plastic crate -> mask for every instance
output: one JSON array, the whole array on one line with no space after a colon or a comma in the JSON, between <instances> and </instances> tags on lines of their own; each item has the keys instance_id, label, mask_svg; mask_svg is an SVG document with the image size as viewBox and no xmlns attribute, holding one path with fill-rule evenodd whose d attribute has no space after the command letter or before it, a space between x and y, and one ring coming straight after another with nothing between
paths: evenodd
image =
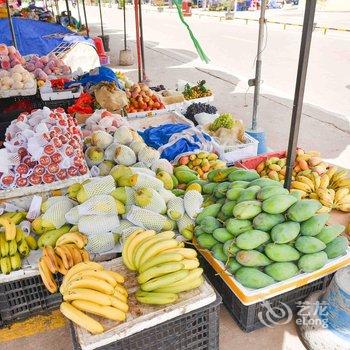
<instances>
[{"instance_id":1,"label":"plastic crate","mask_svg":"<svg viewBox=\"0 0 350 350\"><path fill-rule=\"evenodd\" d=\"M246 169L256 169L256 168L261 162L270 158L273 157L283 158L287 156L287 152L285 151L282 151L278 152L273 152L257 155L259 156L244 159L240 161L235 162L235 166Z\"/></svg>"},{"instance_id":2,"label":"plastic crate","mask_svg":"<svg viewBox=\"0 0 350 350\"><path fill-rule=\"evenodd\" d=\"M44 285L39 274L34 276L28 277L0 284L0 327L8 325L16 321L30 317L46 311L58 308L62 301L62 297L60 293L51 294ZM58 274L55 277L57 283L62 282L63 276Z\"/></svg>"},{"instance_id":3,"label":"plastic crate","mask_svg":"<svg viewBox=\"0 0 350 350\"><path fill-rule=\"evenodd\" d=\"M67 108L75 103L76 99L74 98L69 98L71 99L55 100L51 100L43 101L43 105L51 109L55 109L60 107L67 111Z\"/></svg>"},{"instance_id":4,"label":"plastic crate","mask_svg":"<svg viewBox=\"0 0 350 350\"><path fill-rule=\"evenodd\" d=\"M172 319L150 328L145 329L135 334L112 343L96 348L99 350L146 350L150 349L155 350L214 350L219 349L219 326L221 297L217 294L216 300L212 303L203 307ZM74 350L81 350L72 323L70 326L71 336Z\"/></svg>"},{"instance_id":5,"label":"plastic crate","mask_svg":"<svg viewBox=\"0 0 350 350\"><path fill-rule=\"evenodd\" d=\"M220 276L216 272L202 255L198 254L200 262L206 276L218 293L221 295L223 303L233 318L241 329L246 332L251 332L255 330L267 326L262 322L267 311L267 309L263 302L259 302L251 305L244 305L231 290ZM312 293L316 291L323 291L329 284L334 274L331 274L303 286L279 295L266 300L271 307L275 312L277 316L272 319L277 322L283 319L287 316L283 307L283 303L289 306L292 311L296 310L298 306L297 302L302 301ZM281 307L281 309L277 309L277 307Z\"/></svg>"}]
</instances>

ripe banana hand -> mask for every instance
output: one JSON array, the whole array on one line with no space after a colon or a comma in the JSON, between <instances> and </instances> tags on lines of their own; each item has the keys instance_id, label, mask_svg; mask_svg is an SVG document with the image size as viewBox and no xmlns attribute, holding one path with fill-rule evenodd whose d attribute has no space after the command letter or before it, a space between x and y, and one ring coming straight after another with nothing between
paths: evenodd
<instances>
[{"instance_id":1,"label":"ripe banana hand","mask_svg":"<svg viewBox=\"0 0 350 350\"><path fill-rule=\"evenodd\" d=\"M132 262L128 260L128 256L127 255L128 248L133 239L141 232L143 232L143 229L137 229L127 237L124 243L122 253L122 259L124 264L131 270L133 267L133 266Z\"/></svg>"},{"instance_id":2,"label":"ripe banana hand","mask_svg":"<svg viewBox=\"0 0 350 350\"><path fill-rule=\"evenodd\" d=\"M150 258L159 254L163 251L165 251L168 249L174 248L178 246L178 241L174 239L168 239L170 240L161 241L156 243L149 247L149 249L143 253L141 257L139 262L139 266L140 266L150 259Z\"/></svg>"},{"instance_id":3,"label":"ripe banana hand","mask_svg":"<svg viewBox=\"0 0 350 350\"><path fill-rule=\"evenodd\" d=\"M16 225L8 218L0 217L0 226L3 226L5 230L5 238L7 242L16 238Z\"/></svg>"},{"instance_id":4,"label":"ripe banana hand","mask_svg":"<svg viewBox=\"0 0 350 350\"><path fill-rule=\"evenodd\" d=\"M12 270L10 257L6 256L7 257L2 257L0 260L0 264L1 272L4 274L9 274Z\"/></svg>"},{"instance_id":5,"label":"ripe banana hand","mask_svg":"<svg viewBox=\"0 0 350 350\"><path fill-rule=\"evenodd\" d=\"M173 272L178 271L185 268L184 264L182 263L183 261L181 262L174 262L164 263L160 265L155 266L141 273L137 278L137 280L139 284L143 284L152 279L153 278L165 275L166 274Z\"/></svg>"},{"instance_id":6,"label":"ripe banana hand","mask_svg":"<svg viewBox=\"0 0 350 350\"><path fill-rule=\"evenodd\" d=\"M66 293L73 289L82 288L87 289L91 289L109 295L113 295L114 293L114 288L108 283L100 279L95 278L91 277L87 278L89 277L78 280L74 280L69 282L67 286L67 290Z\"/></svg>"},{"instance_id":7,"label":"ripe banana hand","mask_svg":"<svg viewBox=\"0 0 350 350\"><path fill-rule=\"evenodd\" d=\"M20 256L18 252L17 253L10 257L11 268L13 271L21 269L22 265L21 257Z\"/></svg>"},{"instance_id":8,"label":"ripe banana hand","mask_svg":"<svg viewBox=\"0 0 350 350\"><path fill-rule=\"evenodd\" d=\"M68 244L72 243L74 244L80 249L84 248L87 242L86 241L86 236L78 232L69 232L59 237L59 238L56 242L56 247L59 246Z\"/></svg>"},{"instance_id":9,"label":"ripe banana hand","mask_svg":"<svg viewBox=\"0 0 350 350\"><path fill-rule=\"evenodd\" d=\"M57 246L59 247L55 247L54 251L62 260L65 269L69 270L74 264L73 259L69 250L64 246Z\"/></svg>"},{"instance_id":10,"label":"ripe banana hand","mask_svg":"<svg viewBox=\"0 0 350 350\"><path fill-rule=\"evenodd\" d=\"M53 277L53 275L46 264L45 260L42 258L40 258L39 261L38 266L40 275L45 286L49 291L51 293L56 293L57 291L57 285Z\"/></svg>"},{"instance_id":11,"label":"ripe banana hand","mask_svg":"<svg viewBox=\"0 0 350 350\"><path fill-rule=\"evenodd\" d=\"M168 251L165 252L160 254L150 259L144 264L139 267L139 273L141 273L157 265L159 265L170 262L178 262L184 259L184 258L181 254L177 253L168 253Z\"/></svg>"},{"instance_id":12,"label":"ripe banana hand","mask_svg":"<svg viewBox=\"0 0 350 350\"><path fill-rule=\"evenodd\" d=\"M43 249L43 256L46 263L46 264L51 272L51 273L55 274L58 270L57 257L54 250L51 246L45 246Z\"/></svg>"},{"instance_id":13,"label":"ripe banana hand","mask_svg":"<svg viewBox=\"0 0 350 350\"><path fill-rule=\"evenodd\" d=\"M300 190L304 191L308 193L311 193L312 191L311 187L307 184L303 182L297 181L292 181L291 186L291 188Z\"/></svg>"},{"instance_id":14,"label":"ripe banana hand","mask_svg":"<svg viewBox=\"0 0 350 350\"><path fill-rule=\"evenodd\" d=\"M7 241L6 242L4 233L0 233L0 249L1 257L7 257L9 254L9 245Z\"/></svg>"}]
</instances>

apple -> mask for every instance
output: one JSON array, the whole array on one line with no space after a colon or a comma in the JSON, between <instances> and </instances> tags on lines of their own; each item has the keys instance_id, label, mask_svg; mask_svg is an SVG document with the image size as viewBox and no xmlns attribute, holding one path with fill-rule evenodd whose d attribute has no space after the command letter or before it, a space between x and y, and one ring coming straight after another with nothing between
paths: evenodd
<instances>
[{"instance_id":1,"label":"apple","mask_svg":"<svg viewBox=\"0 0 350 350\"><path fill-rule=\"evenodd\" d=\"M38 175L34 174L30 175L28 179L30 184L33 185L37 185L42 183L42 177Z\"/></svg>"},{"instance_id":2,"label":"apple","mask_svg":"<svg viewBox=\"0 0 350 350\"><path fill-rule=\"evenodd\" d=\"M39 159L39 163L44 166L46 166L50 164L51 160L49 156L47 155L42 155Z\"/></svg>"},{"instance_id":3,"label":"apple","mask_svg":"<svg viewBox=\"0 0 350 350\"><path fill-rule=\"evenodd\" d=\"M61 180L65 180L67 177L67 171L65 169L61 169L56 175L57 179Z\"/></svg>"}]
</instances>

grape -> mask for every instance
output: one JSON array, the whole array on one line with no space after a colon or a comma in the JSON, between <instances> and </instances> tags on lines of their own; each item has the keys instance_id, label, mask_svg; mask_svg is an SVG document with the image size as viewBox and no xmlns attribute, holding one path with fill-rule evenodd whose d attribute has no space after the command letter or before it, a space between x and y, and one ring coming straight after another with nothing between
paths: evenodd
<instances>
[{"instance_id":1,"label":"grape","mask_svg":"<svg viewBox=\"0 0 350 350\"><path fill-rule=\"evenodd\" d=\"M218 118L217 117L214 121L210 126L209 128L211 131L215 131L222 127L223 128L231 129L232 128L234 123L232 114L227 113L223 113L225 114L221 114Z\"/></svg>"}]
</instances>

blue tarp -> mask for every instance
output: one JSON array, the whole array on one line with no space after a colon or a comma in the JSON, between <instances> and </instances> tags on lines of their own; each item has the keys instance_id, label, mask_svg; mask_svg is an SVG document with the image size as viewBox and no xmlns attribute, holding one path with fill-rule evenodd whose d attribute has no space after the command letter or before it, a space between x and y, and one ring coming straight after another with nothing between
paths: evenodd
<instances>
[{"instance_id":1,"label":"blue tarp","mask_svg":"<svg viewBox=\"0 0 350 350\"><path fill-rule=\"evenodd\" d=\"M45 36L55 34L71 34L71 31L63 26L58 24L22 18L13 17L13 22L18 48L22 55L35 54L42 56L47 54L60 44L63 40L63 36L56 38L45 38ZM4 43L7 45L13 45L8 19L0 19L0 43ZM83 37L76 36L76 38L80 38L84 40Z\"/></svg>"}]
</instances>

